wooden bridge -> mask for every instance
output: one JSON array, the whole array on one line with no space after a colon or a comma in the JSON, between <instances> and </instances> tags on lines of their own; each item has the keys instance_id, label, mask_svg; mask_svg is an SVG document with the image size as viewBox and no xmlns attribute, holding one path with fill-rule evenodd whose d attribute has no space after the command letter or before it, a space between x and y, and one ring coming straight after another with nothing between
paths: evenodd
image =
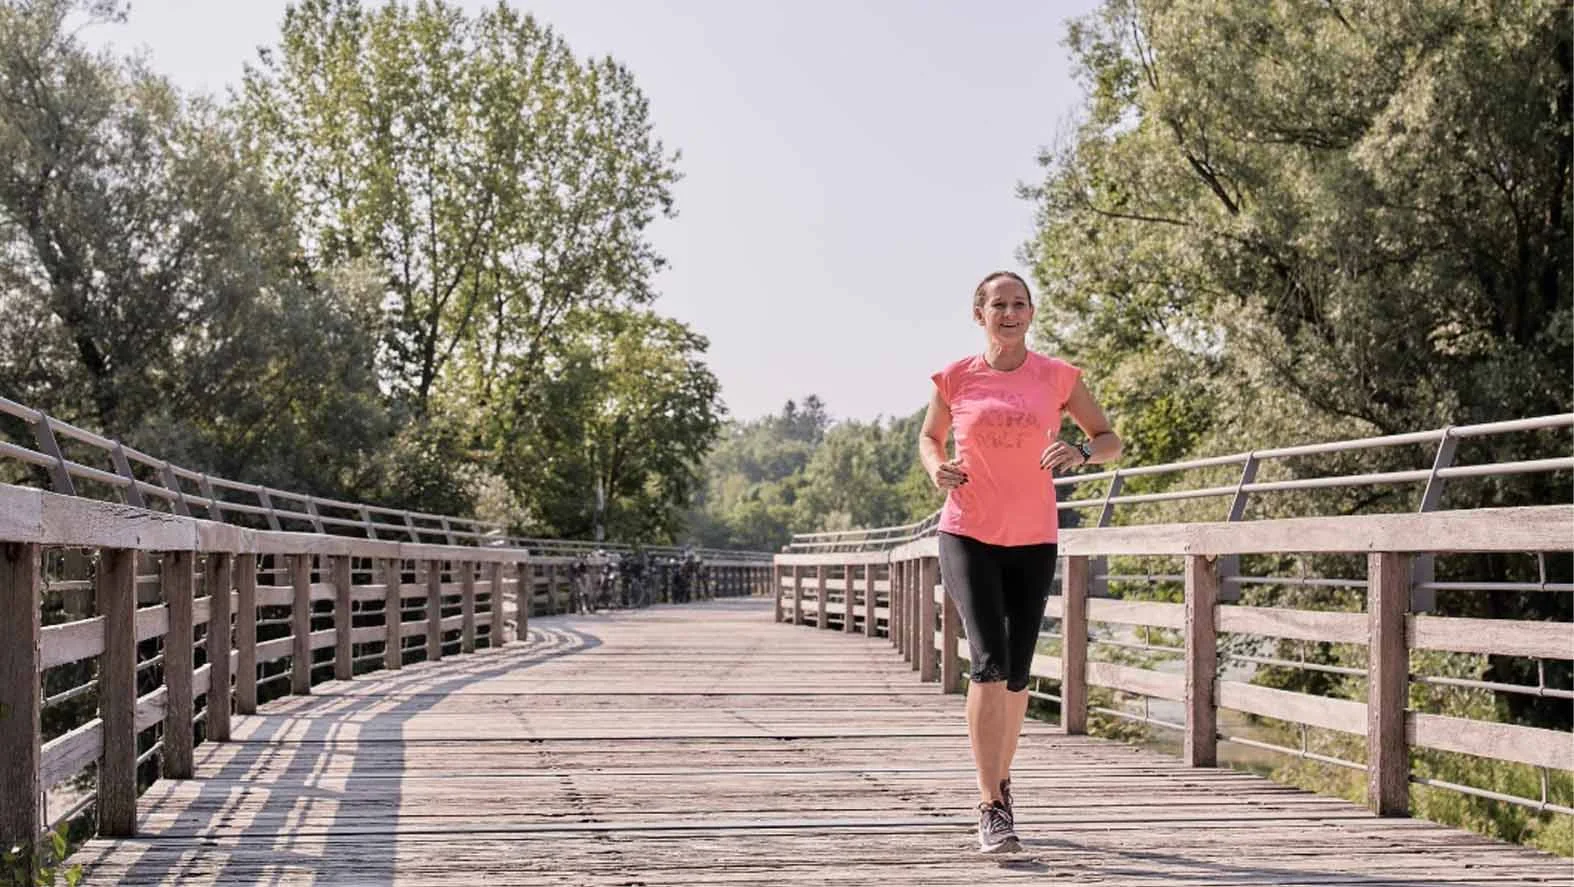
<instances>
[{"instance_id":1,"label":"wooden bridge","mask_svg":"<svg viewBox=\"0 0 1574 887\"><path fill-rule=\"evenodd\" d=\"M1039 676L1061 682L1063 726L1029 722L1015 773L1027 853L1009 861L982 861L971 852L972 779L958 682L956 628L935 586L933 539L882 552L780 554L774 568L732 563L719 599L608 615L549 615L562 595L554 560L491 550L254 531L5 486L0 493L6 569L0 575L1 757L7 834L34 834L45 824L26 797L92 767L101 834L73 857L100 884L941 884L1064 878L1107 884L1574 884L1569 861L1393 815L1404 810L1410 744L1574 770L1568 734L1406 713L1404 654L1411 647L1574 656L1569 625L1405 617L1406 559L1449 539L1448 550L1568 551L1569 507L1066 532L1067 582L1051 609L1068 641L1086 621L1141 622L1183 631L1187 665L1182 675L1087 661L1085 644L1063 643L1060 656L1040 656ZM1213 765L1219 706L1366 734L1374 811ZM1371 613L1315 614L1217 604L1213 566L1221 553L1372 550ZM1371 700L1322 699L1212 678L1218 631L1372 643ZM1088 688L1102 683L1184 703L1184 755L1178 758L1085 736ZM1177 555L1186 561L1186 604L1087 599L1088 556L1133 552ZM39 672L97 656L100 719L45 744L38 741ZM59 545L96 552L96 617L39 627L42 549ZM162 637L161 687L139 693L137 645ZM257 706L257 666L276 659L292 692ZM290 635L254 644L255 626L286 609ZM163 778L137 797L138 758L160 760ZM234 618L236 650L216 631L195 646L194 628ZM155 585L159 603L136 607L138 583ZM234 680L236 714L210 688ZM149 584L136 567L155 551L159 573ZM208 741L192 746L194 720Z\"/></svg>"},{"instance_id":2,"label":"wooden bridge","mask_svg":"<svg viewBox=\"0 0 1574 887\"><path fill-rule=\"evenodd\" d=\"M900 885L1053 881L1108 884L1375 885L1574 884L1571 861L1408 818L1412 786L1574 816L1547 776L1574 772L1574 740L1567 732L1428 713L1407 704L1411 692L1446 686L1574 700L1561 686L1512 687L1417 672L1412 660L1435 651L1559 662L1574 659L1574 623L1440 617L1412 604L1423 591L1571 593L1566 580L1475 585L1432 581L1430 558L1484 552L1503 557L1574 551L1574 508L1568 505L1347 517L1232 521L1067 530L1032 690L1060 719L1027 722L1013 777L1026 853L1003 861L973 853L973 780L960 689L967 646L939 584L933 536L812 537L769 559L707 552L707 600L588 615L568 613L567 556L442 523L440 541L381 538L367 515L368 538L238 525L0 484L0 843L30 845L52 824L90 820L98 833L72 856L93 884ZM1238 664L1296 665L1274 656L1279 641L1365 648L1365 698L1335 698L1250 684ZM1218 765L1232 748L1268 751L1365 773L1366 804L1318 796ZM1440 780L1421 764L1442 753L1540 773L1541 798ZM1315 613L1251 603L1241 585L1300 581L1354 589L1358 608ZM1241 556L1354 554L1366 575L1344 580L1243 575ZM1174 733L1177 755L1087 736L1090 723L1115 718ZM1279 746L1240 729L1245 717L1302 727L1301 748ZM1109 583L1178 583L1177 600L1108 597ZM1177 565L1175 574L1115 575L1109 557ZM55 712L88 699L97 716L62 725ZM149 493L188 498L179 488L129 479ZM324 518L311 502L292 519ZM1156 662L1108 655L1134 649Z\"/></svg>"}]
</instances>

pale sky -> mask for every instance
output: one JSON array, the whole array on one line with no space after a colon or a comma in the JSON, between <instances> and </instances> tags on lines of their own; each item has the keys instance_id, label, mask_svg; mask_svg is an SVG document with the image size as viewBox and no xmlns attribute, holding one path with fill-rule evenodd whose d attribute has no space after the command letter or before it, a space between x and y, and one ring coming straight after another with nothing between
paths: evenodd
<instances>
[{"instance_id":1,"label":"pale sky","mask_svg":"<svg viewBox=\"0 0 1574 887\"><path fill-rule=\"evenodd\" d=\"M745 420L776 411L787 400L818 393L836 418L869 419L910 413L927 401L932 371L981 347L981 334L969 318L971 291L980 277L1000 267L1026 273L1016 254L1032 231L1032 206L1014 195L1017 184L1041 179L1035 157L1066 125L1080 98L1062 42L1066 21L1092 10L1092 0L508 0L556 28L578 55L610 55L629 67L649 100L656 133L669 148L682 151L675 219L657 221L650 237L672 265L657 278L659 311L689 323L712 341L708 356L731 416ZM90 29L88 40L146 52L152 67L185 89L223 94L262 45L276 42L284 0L133 0L127 24ZM459 5L478 10L490 2L467 0Z\"/></svg>"}]
</instances>

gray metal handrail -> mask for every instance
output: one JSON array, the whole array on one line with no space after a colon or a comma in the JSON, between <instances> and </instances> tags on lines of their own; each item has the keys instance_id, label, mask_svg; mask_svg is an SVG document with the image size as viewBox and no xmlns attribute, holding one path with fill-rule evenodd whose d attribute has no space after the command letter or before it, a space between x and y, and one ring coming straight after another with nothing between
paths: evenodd
<instances>
[{"instance_id":1,"label":"gray metal handrail","mask_svg":"<svg viewBox=\"0 0 1574 887\"><path fill-rule=\"evenodd\" d=\"M508 535L503 525L477 519L392 508L307 495L218 477L179 466L0 396L0 413L18 418L32 428L37 450L0 440L0 457L43 468L50 473L53 492L76 496L78 478L112 487L127 505L155 510L159 505L172 513L230 523L236 514L260 518L272 529L416 542L521 548L540 555L577 555L604 552L630 553L641 550L656 556L678 556L691 552L704 558L769 562L771 553L671 546L635 546L622 543L548 539ZM61 438L83 444L108 457L109 470L69 459L61 447ZM222 497L224 492L251 498L250 502ZM151 479L138 476L135 466L141 466Z\"/></svg>"},{"instance_id":2,"label":"gray metal handrail","mask_svg":"<svg viewBox=\"0 0 1574 887\"><path fill-rule=\"evenodd\" d=\"M1254 493L1411 483L1424 484L1418 511L1433 511L1441 504L1442 485L1448 478L1498 476L1525 473L1541 473L1574 469L1574 456L1457 466L1453 462L1458 440L1548 429L1574 428L1574 414L1562 414L1465 426L1448 426L1433 430L1261 450L1169 463L1055 477L1054 488L1074 493L1076 487L1105 482L1102 494L1079 499L1061 498L1056 505L1062 511L1097 508L1102 510L1095 526L1109 526L1116 506L1146 503L1229 497L1230 505L1222 520L1241 521L1248 497ZM1427 443L1437 444L1431 468L1258 482L1256 476L1263 463L1303 456L1376 449ZM786 550L796 552L833 552L878 550L896 547L934 534L940 511L936 511L922 520L897 526L795 534ZM1120 494L1125 479L1237 465L1243 470L1238 480L1230 484L1143 494Z\"/></svg>"}]
</instances>

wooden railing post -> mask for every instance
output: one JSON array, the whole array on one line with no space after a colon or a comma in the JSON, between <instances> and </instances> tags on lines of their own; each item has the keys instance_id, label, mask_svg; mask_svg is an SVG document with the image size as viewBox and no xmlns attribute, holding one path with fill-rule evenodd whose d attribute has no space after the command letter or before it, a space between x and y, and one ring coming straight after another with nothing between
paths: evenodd
<instances>
[{"instance_id":1,"label":"wooden railing post","mask_svg":"<svg viewBox=\"0 0 1574 887\"><path fill-rule=\"evenodd\" d=\"M425 598L426 630L426 658L428 662L436 662L442 658L441 620L442 600L442 574L443 562L436 560L423 561L426 570L425 579L427 593Z\"/></svg>"},{"instance_id":2,"label":"wooden railing post","mask_svg":"<svg viewBox=\"0 0 1574 887\"><path fill-rule=\"evenodd\" d=\"M923 628L921 619L922 597L921 591L922 577L921 559L915 558L909 561L909 586L910 592L908 617L908 640L910 668L914 671L919 671L921 664L921 633Z\"/></svg>"},{"instance_id":3,"label":"wooden railing post","mask_svg":"<svg viewBox=\"0 0 1574 887\"><path fill-rule=\"evenodd\" d=\"M521 560L515 567L515 587L513 587L513 602L515 602L516 618L514 629L519 640L524 640L530 633L530 610L534 609L535 601L535 570L528 560Z\"/></svg>"},{"instance_id":4,"label":"wooden railing post","mask_svg":"<svg viewBox=\"0 0 1574 887\"><path fill-rule=\"evenodd\" d=\"M488 642L489 648L495 649L507 643L504 634L504 598L501 585L502 563L494 561L487 564L487 581L489 607L488 618Z\"/></svg>"},{"instance_id":5,"label":"wooden railing post","mask_svg":"<svg viewBox=\"0 0 1574 887\"><path fill-rule=\"evenodd\" d=\"M337 680L352 680L354 673L352 575L350 557L343 555L330 557L330 574L335 593L333 622L335 633L334 675Z\"/></svg>"},{"instance_id":6,"label":"wooden railing post","mask_svg":"<svg viewBox=\"0 0 1574 887\"><path fill-rule=\"evenodd\" d=\"M855 582L856 566L852 564L847 564L843 566L844 580L844 591L843 596L844 602L843 629L844 633L851 633L855 630L856 615L855 603L858 597Z\"/></svg>"},{"instance_id":7,"label":"wooden railing post","mask_svg":"<svg viewBox=\"0 0 1574 887\"><path fill-rule=\"evenodd\" d=\"M376 564L378 580L384 587L384 606L385 636L384 669L395 670L402 668L402 616L403 561L396 559L377 559Z\"/></svg>"},{"instance_id":8,"label":"wooden railing post","mask_svg":"<svg viewBox=\"0 0 1574 887\"><path fill-rule=\"evenodd\" d=\"M205 560L205 584L209 597L209 619L206 630L205 645L209 671L209 684L206 696L206 737L215 741L229 741L231 734L231 680L232 620L231 611L233 579L232 556L227 553L209 553Z\"/></svg>"},{"instance_id":9,"label":"wooden railing post","mask_svg":"<svg viewBox=\"0 0 1574 887\"><path fill-rule=\"evenodd\" d=\"M878 565L874 563L865 563L864 568L864 597L865 635L869 638L876 638L878 629L876 612L878 596L876 586Z\"/></svg>"},{"instance_id":10,"label":"wooden railing post","mask_svg":"<svg viewBox=\"0 0 1574 887\"><path fill-rule=\"evenodd\" d=\"M1406 711L1409 659L1405 633L1406 613L1410 598L1411 555L1384 552L1368 554L1368 583L1369 648L1367 722L1368 806L1380 816L1404 816L1409 814L1409 756L1406 738Z\"/></svg>"},{"instance_id":11,"label":"wooden railing post","mask_svg":"<svg viewBox=\"0 0 1574 887\"><path fill-rule=\"evenodd\" d=\"M456 562L456 569L460 570L461 586L461 610L462 614L461 653L474 653L476 648L476 612L475 563L466 561Z\"/></svg>"},{"instance_id":12,"label":"wooden railing post","mask_svg":"<svg viewBox=\"0 0 1574 887\"><path fill-rule=\"evenodd\" d=\"M817 609L816 628L823 629L830 629L830 618L827 581L830 566L822 562L816 566L817 598Z\"/></svg>"},{"instance_id":13,"label":"wooden railing post","mask_svg":"<svg viewBox=\"0 0 1574 887\"><path fill-rule=\"evenodd\" d=\"M889 567L889 589L887 637L889 643L899 651L903 641L903 621L905 597L903 580L905 563L898 560L892 560Z\"/></svg>"},{"instance_id":14,"label":"wooden railing post","mask_svg":"<svg viewBox=\"0 0 1574 887\"><path fill-rule=\"evenodd\" d=\"M256 599L258 556L253 553L243 553L236 558L234 569L237 598L236 627L235 708L239 714L255 714L257 707L257 668L256 657L257 635L257 608Z\"/></svg>"},{"instance_id":15,"label":"wooden railing post","mask_svg":"<svg viewBox=\"0 0 1574 887\"><path fill-rule=\"evenodd\" d=\"M42 710L40 684L42 583L40 546L35 543L7 543L0 544L0 638L5 640L0 646L0 851L19 845L35 863L43 826L41 811L41 726Z\"/></svg>"},{"instance_id":16,"label":"wooden railing post","mask_svg":"<svg viewBox=\"0 0 1574 887\"><path fill-rule=\"evenodd\" d=\"M1212 767L1217 765L1217 710L1214 693L1217 658L1216 610L1219 591L1218 564L1213 556L1187 555L1185 561L1185 643L1186 671L1184 692L1186 715L1183 751L1187 765L1197 767Z\"/></svg>"},{"instance_id":17,"label":"wooden railing post","mask_svg":"<svg viewBox=\"0 0 1574 887\"><path fill-rule=\"evenodd\" d=\"M938 579L938 560L933 557L925 557L920 560L919 577L919 643L920 681L931 682L936 679L935 619L935 607L934 594Z\"/></svg>"},{"instance_id":18,"label":"wooden railing post","mask_svg":"<svg viewBox=\"0 0 1574 887\"><path fill-rule=\"evenodd\" d=\"M162 769L165 779L187 779L192 778L194 741L193 724L194 710L193 691L194 599L194 554L189 551L166 551L161 558L160 580L167 609L168 625L163 641L163 671L167 696L162 741Z\"/></svg>"},{"instance_id":19,"label":"wooden railing post","mask_svg":"<svg viewBox=\"0 0 1574 887\"><path fill-rule=\"evenodd\" d=\"M1086 613L1086 603L1089 591L1089 559L1085 556L1068 556L1063 587L1062 618L1062 725L1067 735L1079 735L1087 733L1088 693L1086 673L1088 628Z\"/></svg>"},{"instance_id":20,"label":"wooden railing post","mask_svg":"<svg viewBox=\"0 0 1574 887\"><path fill-rule=\"evenodd\" d=\"M917 637L919 630L918 620L919 604L920 564L916 559L909 559L904 570L904 582L907 594L904 616L904 659L910 663L912 670L916 671L919 666L919 655Z\"/></svg>"},{"instance_id":21,"label":"wooden railing post","mask_svg":"<svg viewBox=\"0 0 1574 887\"><path fill-rule=\"evenodd\" d=\"M902 617L900 645L904 661L915 661L912 639L915 628L916 566L913 561L907 560L902 562Z\"/></svg>"},{"instance_id":22,"label":"wooden railing post","mask_svg":"<svg viewBox=\"0 0 1574 887\"><path fill-rule=\"evenodd\" d=\"M942 594L941 626L940 677L943 693L956 693L960 691L961 683L960 659L957 653L957 647L960 636L960 615L953 600L949 594Z\"/></svg>"},{"instance_id":23,"label":"wooden railing post","mask_svg":"<svg viewBox=\"0 0 1574 887\"><path fill-rule=\"evenodd\" d=\"M104 651L99 660L99 709L103 732L103 751L98 770L97 801L100 836L127 837L135 835L137 786L135 710L136 706L136 552L128 549L102 549L95 579L95 593L98 610L104 620ZM11 609L0 605L0 612ZM0 837L0 843L10 838Z\"/></svg>"},{"instance_id":24,"label":"wooden railing post","mask_svg":"<svg viewBox=\"0 0 1574 887\"><path fill-rule=\"evenodd\" d=\"M792 624L796 626L805 624L803 612L803 570L801 565L795 564L792 567L792 595L793 611Z\"/></svg>"},{"instance_id":25,"label":"wooden railing post","mask_svg":"<svg viewBox=\"0 0 1574 887\"><path fill-rule=\"evenodd\" d=\"M312 651L311 646L311 618L312 605L310 597L312 554L297 554L291 556L292 611L291 616L292 633L291 680L292 693L298 695L309 695L311 690Z\"/></svg>"},{"instance_id":26,"label":"wooden railing post","mask_svg":"<svg viewBox=\"0 0 1574 887\"><path fill-rule=\"evenodd\" d=\"M782 568L773 561L770 570L770 592L773 602L773 611L774 621L779 624L784 621L783 595L782 580L785 574Z\"/></svg>"}]
</instances>

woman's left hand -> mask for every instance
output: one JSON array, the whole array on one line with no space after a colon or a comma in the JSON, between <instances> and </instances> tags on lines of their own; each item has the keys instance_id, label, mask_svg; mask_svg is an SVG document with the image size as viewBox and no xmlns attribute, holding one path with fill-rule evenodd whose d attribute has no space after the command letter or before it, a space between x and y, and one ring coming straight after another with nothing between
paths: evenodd
<instances>
[{"instance_id":1,"label":"woman's left hand","mask_svg":"<svg viewBox=\"0 0 1574 887\"><path fill-rule=\"evenodd\" d=\"M1086 463L1081 452L1075 447L1063 441L1055 440L1041 453L1040 464L1041 469L1049 470L1066 469L1079 467Z\"/></svg>"}]
</instances>

